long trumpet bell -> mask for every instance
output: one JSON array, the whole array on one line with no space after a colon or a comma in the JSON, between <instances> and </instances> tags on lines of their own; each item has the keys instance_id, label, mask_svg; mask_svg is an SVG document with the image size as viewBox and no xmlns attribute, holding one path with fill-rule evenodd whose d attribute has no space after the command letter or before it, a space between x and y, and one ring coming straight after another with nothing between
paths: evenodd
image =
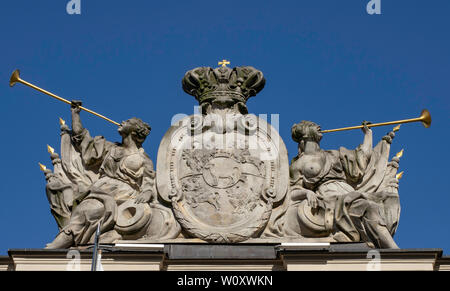
<instances>
[{"instance_id":1,"label":"long trumpet bell","mask_svg":"<svg viewBox=\"0 0 450 291\"><path fill-rule=\"evenodd\" d=\"M430 112L426 109L423 109L421 113L420 120L425 128L429 128L431 125L431 123L432 121Z\"/></svg>"},{"instance_id":2,"label":"long trumpet bell","mask_svg":"<svg viewBox=\"0 0 450 291\"><path fill-rule=\"evenodd\" d=\"M52 97L58 100L67 104L72 104L71 102L61 97L43 89L28 82L20 78L20 70L16 70L12 73L9 84L11 88L12 87L17 83L21 83L32 88L36 90ZM118 126L120 126L120 124L108 118L89 109L82 106L80 106L80 110L81 109L96 116L101 118Z\"/></svg>"},{"instance_id":3,"label":"long trumpet bell","mask_svg":"<svg viewBox=\"0 0 450 291\"><path fill-rule=\"evenodd\" d=\"M368 124L367 127L375 127L389 125L408 123L415 122L421 122L425 128L427 128L431 126L431 116L430 112L426 109L423 109L420 116L416 118L400 120L387 122L380 123ZM324 133L325 133L341 131L357 129L360 129L364 127L363 125L358 125L360 126L354 126L342 128L327 130L323 130L319 132Z\"/></svg>"},{"instance_id":4,"label":"long trumpet bell","mask_svg":"<svg viewBox=\"0 0 450 291\"><path fill-rule=\"evenodd\" d=\"M18 69L14 71L11 76L9 85L11 86L9 87L13 87L18 81L19 83L20 77L20 72Z\"/></svg>"}]
</instances>

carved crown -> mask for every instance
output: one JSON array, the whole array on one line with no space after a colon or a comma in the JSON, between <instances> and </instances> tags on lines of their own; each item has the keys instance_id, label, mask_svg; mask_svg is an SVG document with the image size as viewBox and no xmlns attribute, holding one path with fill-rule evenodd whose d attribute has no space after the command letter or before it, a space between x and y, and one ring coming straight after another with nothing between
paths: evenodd
<instances>
[{"instance_id":1,"label":"carved crown","mask_svg":"<svg viewBox=\"0 0 450 291\"><path fill-rule=\"evenodd\" d=\"M199 67L189 71L185 75L182 81L183 90L187 93L195 97L201 104L206 102L211 103L215 102L226 103L236 103L241 102L245 103L250 97L254 96L263 89L265 82L262 72L250 66L239 67L231 68L223 66L215 69L208 67Z\"/></svg>"}]
</instances>

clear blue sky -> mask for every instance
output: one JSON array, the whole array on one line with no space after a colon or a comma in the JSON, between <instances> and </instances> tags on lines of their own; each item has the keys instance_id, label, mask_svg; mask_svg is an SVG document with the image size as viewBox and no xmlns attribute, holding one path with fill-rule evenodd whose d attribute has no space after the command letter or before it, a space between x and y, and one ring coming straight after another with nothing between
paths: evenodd
<instances>
[{"instance_id":1,"label":"clear blue sky","mask_svg":"<svg viewBox=\"0 0 450 291\"><path fill-rule=\"evenodd\" d=\"M406 171L400 183L402 211L396 240L401 248L443 248L446 254L450 254L450 211L449 170L450 62L450 1L382 0L382 15L368 15L365 10L368 0L288 1L101 1L81 0L81 15L67 15L66 0L54 1L3 1L0 6L0 94L2 103L0 107L2 164L0 168L0 256L10 248L42 248L57 235L57 227L50 213L45 193L45 180L37 162L52 165L45 146L49 144L59 150L59 116L70 122L69 106L21 85L11 89L8 85L10 74L16 68L21 69L23 78L66 98L83 100L85 106L118 121L137 116L149 122L153 129L144 147L155 163L160 140L169 127L172 116L177 113L192 113L196 100L182 91L181 80L187 70L200 66L214 66L223 58L229 59L232 66L251 65L263 71L267 80L265 89L248 102L249 111L256 114L280 114L280 133L288 149L290 159L296 154L296 145L290 138L290 125L303 119L315 121L325 128L357 125L364 120L377 122L416 117L423 108L429 108L433 118L432 128L425 129L418 123L403 125L392 146L392 155L405 148L400 169ZM363 140L360 130L324 135L322 148L355 147ZM84 112L83 123L94 135L103 135L114 142L120 140L115 126ZM374 128L374 138L378 141L390 128Z\"/></svg>"}]
</instances>

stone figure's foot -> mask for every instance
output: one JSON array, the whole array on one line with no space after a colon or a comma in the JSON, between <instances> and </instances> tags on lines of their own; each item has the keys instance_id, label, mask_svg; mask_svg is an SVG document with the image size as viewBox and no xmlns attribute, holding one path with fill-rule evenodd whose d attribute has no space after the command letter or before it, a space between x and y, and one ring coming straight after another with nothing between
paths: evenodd
<instances>
[{"instance_id":1,"label":"stone figure's foot","mask_svg":"<svg viewBox=\"0 0 450 291\"><path fill-rule=\"evenodd\" d=\"M376 247L386 249L399 249L398 245L395 242L392 236L388 230L385 226L379 224L378 221L374 221L366 220L366 226L370 232Z\"/></svg>"},{"instance_id":2,"label":"stone figure's foot","mask_svg":"<svg viewBox=\"0 0 450 291\"><path fill-rule=\"evenodd\" d=\"M57 235L57 236L54 240L54 241L46 245L45 249L66 249L72 246L73 242L73 240L72 236L67 234L63 232L62 232Z\"/></svg>"},{"instance_id":3,"label":"stone figure's foot","mask_svg":"<svg viewBox=\"0 0 450 291\"><path fill-rule=\"evenodd\" d=\"M395 249L399 249L399 247L395 242L391 236L390 235L388 236L387 237L383 239L383 242L384 248Z\"/></svg>"},{"instance_id":4,"label":"stone figure's foot","mask_svg":"<svg viewBox=\"0 0 450 291\"><path fill-rule=\"evenodd\" d=\"M382 226L378 225L377 227L379 235L379 239L381 247L384 248L395 249L399 249L398 245L397 245L392 237L392 236L385 226Z\"/></svg>"}]
</instances>

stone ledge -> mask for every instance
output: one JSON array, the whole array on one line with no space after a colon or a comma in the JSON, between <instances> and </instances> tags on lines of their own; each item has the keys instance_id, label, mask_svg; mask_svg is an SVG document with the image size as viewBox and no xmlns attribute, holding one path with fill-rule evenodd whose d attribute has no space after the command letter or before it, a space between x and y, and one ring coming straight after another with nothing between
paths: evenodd
<instances>
[{"instance_id":1,"label":"stone ledge","mask_svg":"<svg viewBox=\"0 0 450 291\"><path fill-rule=\"evenodd\" d=\"M446 256L439 258L436 263L439 271L450 271L450 256Z\"/></svg>"},{"instance_id":2,"label":"stone ledge","mask_svg":"<svg viewBox=\"0 0 450 291\"><path fill-rule=\"evenodd\" d=\"M169 260L190 259L224 259L231 260L235 259L244 260L268 260L266 259L273 260L277 258L277 253L274 245L196 245L185 245L178 244L174 245L165 245L165 252Z\"/></svg>"},{"instance_id":3,"label":"stone ledge","mask_svg":"<svg viewBox=\"0 0 450 291\"><path fill-rule=\"evenodd\" d=\"M8 256L0 256L0 271L6 271L10 270L13 265L13 260Z\"/></svg>"},{"instance_id":4,"label":"stone ledge","mask_svg":"<svg viewBox=\"0 0 450 291\"><path fill-rule=\"evenodd\" d=\"M102 264L105 270L204 270L254 270L258 271L281 270L366 270L373 261L369 255L369 251L379 251L379 266L381 270L450 270L450 256L442 257L442 249L385 249L377 250L369 248L364 244L332 244L328 245L321 243L317 244L290 244L286 245L264 244L251 245L247 244L167 244L163 247L155 245L136 245L121 247L109 245L102 245ZM50 250L46 249L12 249L8 251L9 256L0 256L0 270L66 270L68 265L71 261L71 257L66 255L71 249ZM90 270L92 251L92 246L86 246L79 249L80 270Z\"/></svg>"}]
</instances>

